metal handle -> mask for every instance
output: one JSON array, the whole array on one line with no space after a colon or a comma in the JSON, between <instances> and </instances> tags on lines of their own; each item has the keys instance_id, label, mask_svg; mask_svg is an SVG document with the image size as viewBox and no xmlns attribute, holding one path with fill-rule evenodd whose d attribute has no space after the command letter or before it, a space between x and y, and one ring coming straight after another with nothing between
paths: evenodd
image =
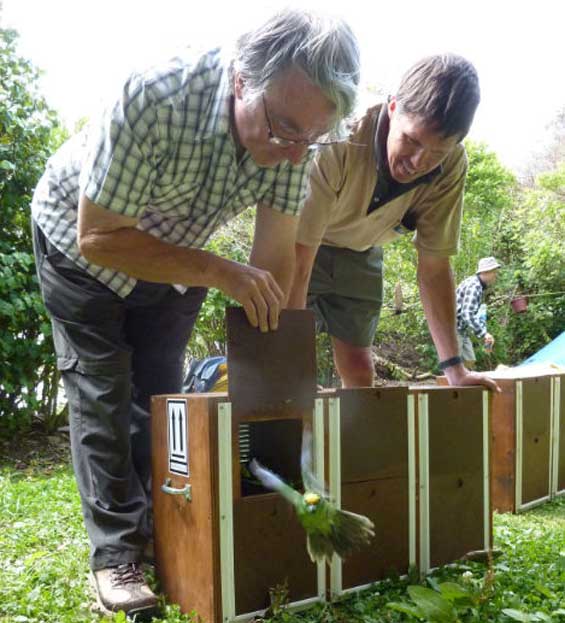
<instances>
[{"instance_id":1,"label":"metal handle","mask_svg":"<svg viewBox=\"0 0 565 623\"><path fill-rule=\"evenodd\" d=\"M191 485L187 483L182 489L175 488L170 486L172 482L170 478L166 478L164 483L161 487L161 492L172 495L183 495L187 501L192 502L192 496Z\"/></svg>"}]
</instances>

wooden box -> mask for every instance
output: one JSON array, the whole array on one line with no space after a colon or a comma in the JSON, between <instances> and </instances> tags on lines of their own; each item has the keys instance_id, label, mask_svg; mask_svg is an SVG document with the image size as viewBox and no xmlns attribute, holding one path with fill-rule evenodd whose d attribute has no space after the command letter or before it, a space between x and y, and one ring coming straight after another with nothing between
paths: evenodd
<instances>
[{"instance_id":1,"label":"wooden box","mask_svg":"<svg viewBox=\"0 0 565 623\"><path fill-rule=\"evenodd\" d=\"M323 565L313 565L307 556L305 534L289 504L277 494L255 489L247 484L240 465L240 426L244 425L246 445L251 445L251 453L289 481L299 481L301 433L304 420L310 420L316 432L323 429L321 402L317 406L317 415L311 411L286 409L282 417L239 419L232 414L232 406L225 394L191 394L153 397L153 484L156 564L164 592L187 613L195 610L205 622L214 623L250 619L270 605L269 590L287 586L291 607L300 607L325 598L326 580ZM323 448L323 441L315 433L316 452ZM190 490L190 499L181 493Z\"/></svg>"}]
</instances>

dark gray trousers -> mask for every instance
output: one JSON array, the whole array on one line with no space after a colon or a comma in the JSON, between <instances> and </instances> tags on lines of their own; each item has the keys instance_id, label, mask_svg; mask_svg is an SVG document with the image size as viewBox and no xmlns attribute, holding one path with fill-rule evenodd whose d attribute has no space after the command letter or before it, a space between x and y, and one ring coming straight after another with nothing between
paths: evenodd
<instances>
[{"instance_id":1,"label":"dark gray trousers","mask_svg":"<svg viewBox=\"0 0 565 623\"><path fill-rule=\"evenodd\" d=\"M139 281L130 295L123 299L81 269L52 246L34 223L33 236L37 269L42 295L51 319L58 368L61 372L68 400L72 459L81 500L85 524L91 542L91 565L93 570L141 560L143 547L152 534L151 489L150 397L155 394L176 393L181 389L185 348L206 293L206 288L191 288L183 296L170 286Z\"/></svg>"}]
</instances>

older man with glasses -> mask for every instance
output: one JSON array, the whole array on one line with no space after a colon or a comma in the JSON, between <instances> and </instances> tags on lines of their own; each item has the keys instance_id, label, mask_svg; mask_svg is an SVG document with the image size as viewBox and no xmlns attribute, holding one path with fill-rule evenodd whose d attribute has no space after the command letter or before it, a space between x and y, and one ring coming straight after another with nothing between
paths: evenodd
<instances>
[{"instance_id":1,"label":"older man with glasses","mask_svg":"<svg viewBox=\"0 0 565 623\"><path fill-rule=\"evenodd\" d=\"M323 134L311 140L292 139L280 137L274 133L271 119L267 107L264 95L262 97L267 126L269 142L282 148L288 148L292 147L307 148L313 150L321 148L325 146L331 145L343 142L347 139L345 136L337 140L331 140L329 133ZM298 131L287 122L281 121L277 122L280 125L287 128L282 130L291 133Z\"/></svg>"},{"instance_id":2,"label":"older man with glasses","mask_svg":"<svg viewBox=\"0 0 565 623\"><path fill-rule=\"evenodd\" d=\"M185 348L208 287L215 287L242 304L251 324L263 331L276 330L280 309L285 305L293 271L297 216L305 200L311 145L341 134L341 124L353 109L359 77L359 54L355 37L343 21L299 10L285 10L239 38L233 52L217 49L198 56L189 50L169 62L148 71L131 75L101 119L93 119L85 131L71 139L52 157L34 195L32 207L36 262L44 301L51 316L56 353L69 403L72 456L91 548L92 575L100 606L106 611L123 610L130 615L152 613L157 603L139 568L144 549L151 538L150 443L149 399L151 395L180 391ZM248 206L257 205L255 236L249 266L201 250L212 233Z\"/></svg>"}]
</instances>

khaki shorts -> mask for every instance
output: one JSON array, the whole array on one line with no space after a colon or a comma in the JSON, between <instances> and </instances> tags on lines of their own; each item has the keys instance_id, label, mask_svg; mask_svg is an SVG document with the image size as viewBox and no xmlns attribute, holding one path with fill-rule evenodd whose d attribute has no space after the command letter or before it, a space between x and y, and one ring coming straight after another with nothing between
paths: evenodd
<instances>
[{"instance_id":1,"label":"khaki shorts","mask_svg":"<svg viewBox=\"0 0 565 623\"><path fill-rule=\"evenodd\" d=\"M313 268L308 293L307 306L315 312L317 331L324 331L345 342L362 347L368 347L373 343L382 304L383 280L382 276L383 252L381 247L373 247L366 251L360 252L348 249L321 245L317 254Z\"/></svg>"},{"instance_id":2,"label":"khaki shorts","mask_svg":"<svg viewBox=\"0 0 565 623\"><path fill-rule=\"evenodd\" d=\"M476 361L476 358L470 336L461 334L457 331L457 337L459 349L459 353L463 360L464 361Z\"/></svg>"}]
</instances>

